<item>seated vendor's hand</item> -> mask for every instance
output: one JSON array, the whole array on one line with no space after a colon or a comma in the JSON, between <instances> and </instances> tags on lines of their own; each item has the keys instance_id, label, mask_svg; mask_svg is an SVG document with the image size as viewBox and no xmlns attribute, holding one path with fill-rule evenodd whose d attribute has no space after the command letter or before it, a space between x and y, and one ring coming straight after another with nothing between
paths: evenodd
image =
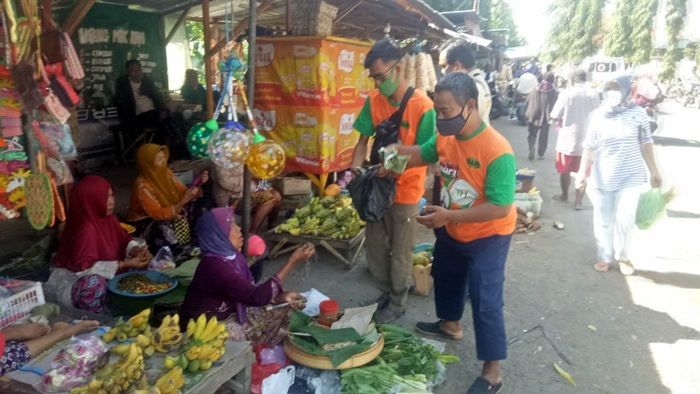
<instances>
[{"instance_id":1,"label":"seated vendor's hand","mask_svg":"<svg viewBox=\"0 0 700 394\"><path fill-rule=\"evenodd\" d=\"M197 198L199 194L201 189L198 187L194 187L186 190L184 198L185 198L186 202L189 202Z\"/></svg>"},{"instance_id":2,"label":"seated vendor's hand","mask_svg":"<svg viewBox=\"0 0 700 394\"><path fill-rule=\"evenodd\" d=\"M310 243L306 243L300 247L295 250L290 258L291 261L296 264L300 263L305 262L311 258L315 253L315 246Z\"/></svg>"},{"instance_id":3,"label":"seated vendor's hand","mask_svg":"<svg viewBox=\"0 0 700 394\"><path fill-rule=\"evenodd\" d=\"M135 257L130 257L124 260L124 263L123 268L130 269L141 269L147 267L149 263L150 259L146 258L146 256L133 256Z\"/></svg>"},{"instance_id":4,"label":"seated vendor's hand","mask_svg":"<svg viewBox=\"0 0 700 394\"><path fill-rule=\"evenodd\" d=\"M304 308L303 307L305 299L302 295L296 292L286 291L278 295L278 296L275 300L276 304L288 303L292 303L291 306L296 309Z\"/></svg>"},{"instance_id":5,"label":"seated vendor's hand","mask_svg":"<svg viewBox=\"0 0 700 394\"><path fill-rule=\"evenodd\" d=\"M424 214L416 217L416 221L421 224L431 229L439 228L445 226L449 221L449 210L445 208L438 206L433 205L429 205L424 208Z\"/></svg>"}]
</instances>

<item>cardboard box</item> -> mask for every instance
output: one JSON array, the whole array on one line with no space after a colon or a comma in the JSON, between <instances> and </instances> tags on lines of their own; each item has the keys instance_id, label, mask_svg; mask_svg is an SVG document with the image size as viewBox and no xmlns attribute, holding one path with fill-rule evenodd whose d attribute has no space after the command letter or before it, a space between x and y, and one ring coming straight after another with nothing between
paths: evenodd
<instances>
[{"instance_id":1,"label":"cardboard box","mask_svg":"<svg viewBox=\"0 0 700 394\"><path fill-rule=\"evenodd\" d=\"M272 184L274 188L280 192L283 196L294 195L306 195L312 192L311 182L309 179L293 177L284 177L282 178L278 178L273 180Z\"/></svg>"}]
</instances>

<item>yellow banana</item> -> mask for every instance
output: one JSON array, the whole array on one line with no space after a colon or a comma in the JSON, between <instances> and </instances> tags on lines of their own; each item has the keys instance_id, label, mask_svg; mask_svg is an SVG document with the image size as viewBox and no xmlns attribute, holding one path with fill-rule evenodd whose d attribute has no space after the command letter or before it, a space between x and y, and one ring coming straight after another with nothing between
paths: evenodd
<instances>
[{"instance_id":1,"label":"yellow banana","mask_svg":"<svg viewBox=\"0 0 700 394\"><path fill-rule=\"evenodd\" d=\"M213 361L207 360L200 362L200 370L206 370L210 368L211 368L212 364L212 362Z\"/></svg>"},{"instance_id":2,"label":"yellow banana","mask_svg":"<svg viewBox=\"0 0 700 394\"><path fill-rule=\"evenodd\" d=\"M202 352L203 348L204 347L197 346L193 346L185 352L185 356L190 360L194 360L198 358Z\"/></svg>"},{"instance_id":3,"label":"yellow banana","mask_svg":"<svg viewBox=\"0 0 700 394\"><path fill-rule=\"evenodd\" d=\"M142 334L139 334L136 338L136 342L140 347L144 348L148 347L151 343L151 339L146 336Z\"/></svg>"},{"instance_id":4,"label":"yellow banana","mask_svg":"<svg viewBox=\"0 0 700 394\"><path fill-rule=\"evenodd\" d=\"M207 323L206 315L205 314L201 314L198 318L196 322L196 324L195 331L193 335L194 339L200 339L206 327Z\"/></svg>"},{"instance_id":5,"label":"yellow banana","mask_svg":"<svg viewBox=\"0 0 700 394\"><path fill-rule=\"evenodd\" d=\"M116 346L111 349L112 352L118 355L124 355L128 353L131 348L131 344L121 344Z\"/></svg>"},{"instance_id":6,"label":"yellow banana","mask_svg":"<svg viewBox=\"0 0 700 394\"><path fill-rule=\"evenodd\" d=\"M161 323L160 328L164 328L169 326L172 318L170 315L166 315L164 319L163 319Z\"/></svg>"},{"instance_id":7,"label":"yellow banana","mask_svg":"<svg viewBox=\"0 0 700 394\"><path fill-rule=\"evenodd\" d=\"M94 379L89 382L88 387L92 390L96 390L101 388L103 383L103 381L98 379Z\"/></svg>"},{"instance_id":8,"label":"yellow banana","mask_svg":"<svg viewBox=\"0 0 700 394\"><path fill-rule=\"evenodd\" d=\"M180 358L176 357L166 356L164 360L164 364L165 368L170 369L172 369L178 365L179 359Z\"/></svg>"},{"instance_id":9,"label":"yellow banana","mask_svg":"<svg viewBox=\"0 0 700 394\"><path fill-rule=\"evenodd\" d=\"M137 358L142 356L142 352L140 347L135 344L131 343L128 354L124 357L123 358L121 364L125 366L130 364L134 362Z\"/></svg>"},{"instance_id":10,"label":"yellow banana","mask_svg":"<svg viewBox=\"0 0 700 394\"><path fill-rule=\"evenodd\" d=\"M177 313L172 316L172 323L179 326L179 313L178 315Z\"/></svg>"},{"instance_id":11,"label":"yellow banana","mask_svg":"<svg viewBox=\"0 0 700 394\"><path fill-rule=\"evenodd\" d=\"M116 338L117 332L118 331L114 328L112 328L103 335L102 338L104 342L108 343L112 341Z\"/></svg>"},{"instance_id":12,"label":"yellow banana","mask_svg":"<svg viewBox=\"0 0 700 394\"><path fill-rule=\"evenodd\" d=\"M218 321L216 317L217 316L212 316L208 322L206 326L204 331L202 333L200 339L205 342L212 338L216 333L215 330L217 329L218 325Z\"/></svg>"},{"instance_id":13,"label":"yellow banana","mask_svg":"<svg viewBox=\"0 0 700 394\"><path fill-rule=\"evenodd\" d=\"M196 325L195 321L191 319L190 319L187 326L187 330L186 333L188 338L191 338L195 331Z\"/></svg>"}]
</instances>

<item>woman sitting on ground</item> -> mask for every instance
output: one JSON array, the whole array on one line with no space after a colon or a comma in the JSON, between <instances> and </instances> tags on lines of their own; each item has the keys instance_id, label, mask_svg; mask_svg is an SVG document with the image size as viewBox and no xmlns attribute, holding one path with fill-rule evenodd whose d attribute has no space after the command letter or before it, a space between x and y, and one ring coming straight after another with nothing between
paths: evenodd
<instances>
[{"instance_id":1,"label":"woman sitting on ground","mask_svg":"<svg viewBox=\"0 0 700 394\"><path fill-rule=\"evenodd\" d=\"M106 284L116 273L133 268L139 269L147 266L151 258L149 251L142 241L132 239L122 227L113 212L115 204L114 195L110 184L103 178L96 176L87 176L76 185L72 192L70 207L66 225L60 240L59 248L53 259L54 270L47 284L48 289L52 289L63 304L101 314L105 308L107 293Z\"/></svg>"},{"instance_id":2,"label":"woman sitting on ground","mask_svg":"<svg viewBox=\"0 0 700 394\"><path fill-rule=\"evenodd\" d=\"M266 281L256 284L250 271L246 259L240 251L244 243L239 226L235 223L232 208L217 208L201 216L197 228L202 257L180 311L182 325L186 325L189 319L195 319L204 312L208 317L215 316L221 320L232 319L228 322L242 327L248 340L273 345L281 341L280 329L287 326L289 308L283 307L268 311L261 307L272 304L280 304L291 303L290 306L300 307L304 297L294 292L283 291L282 285L293 268L306 261L316 253L313 245L306 244L296 250L279 272Z\"/></svg>"},{"instance_id":3,"label":"woman sitting on ground","mask_svg":"<svg viewBox=\"0 0 700 394\"><path fill-rule=\"evenodd\" d=\"M100 322L92 320L86 320L71 324L61 322L55 323L51 328L47 325L34 323L11 325L0 330L0 376L19 369L28 364L31 359L57 343L72 336L93 331L99 327Z\"/></svg>"},{"instance_id":4,"label":"woman sitting on ground","mask_svg":"<svg viewBox=\"0 0 700 394\"><path fill-rule=\"evenodd\" d=\"M137 156L137 166L139 173L133 188L127 219L148 242L152 252L156 253L162 246L170 246L175 256L181 254L184 245L177 239L173 222L178 219L185 219L190 229L194 228L194 222L199 215L200 209L191 203L203 196L202 190L198 185L188 188L179 181L168 167L169 151L167 147L154 144L145 144L138 149ZM201 175L201 183L206 183L209 177L208 172L204 171Z\"/></svg>"}]
</instances>

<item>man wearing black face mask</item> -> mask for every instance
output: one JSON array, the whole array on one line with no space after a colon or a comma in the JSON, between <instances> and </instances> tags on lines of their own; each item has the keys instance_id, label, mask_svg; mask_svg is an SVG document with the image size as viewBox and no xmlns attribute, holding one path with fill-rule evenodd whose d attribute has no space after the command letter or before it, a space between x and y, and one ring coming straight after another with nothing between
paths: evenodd
<instances>
[{"instance_id":1,"label":"man wearing black face mask","mask_svg":"<svg viewBox=\"0 0 700 394\"><path fill-rule=\"evenodd\" d=\"M465 301L464 292L469 289L478 359L484 361L481 375L468 390L469 394L498 392L501 387L500 360L506 359L506 340L503 313L503 286L505 278L505 264L516 219L516 211L513 205L516 163L511 147L505 138L482 120L476 107L478 92L474 81L468 74L455 72L446 75L436 84L435 97L438 135L419 147L401 146L398 153L410 155L409 166L439 163L442 183L441 206L426 206L424 214L415 220L431 229L437 229L432 274L434 279L437 322L420 322L415 326L418 332L455 340L463 338L461 322Z\"/></svg>"}]
</instances>

